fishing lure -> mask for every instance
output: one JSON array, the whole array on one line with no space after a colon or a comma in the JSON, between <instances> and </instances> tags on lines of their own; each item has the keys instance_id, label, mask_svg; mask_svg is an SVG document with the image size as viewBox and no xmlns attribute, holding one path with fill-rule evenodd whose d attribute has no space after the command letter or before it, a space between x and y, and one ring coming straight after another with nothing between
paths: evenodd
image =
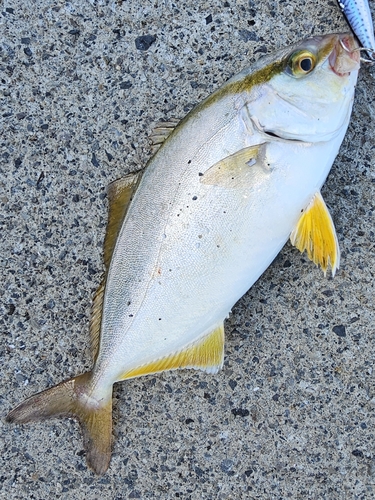
<instances>
[{"instance_id":1,"label":"fishing lure","mask_svg":"<svg viewBox=\"0 0 375 500\"><path fill-rule=\"evenodd\" d=\"M367 54L369 59L361 58L362 61L369 64L375 64L375 41L373 24L368 0L338 0L338 3L348 22L353 32L354 32L362 46L359 50L365 51Z\"/></svg>"}]
</instances>

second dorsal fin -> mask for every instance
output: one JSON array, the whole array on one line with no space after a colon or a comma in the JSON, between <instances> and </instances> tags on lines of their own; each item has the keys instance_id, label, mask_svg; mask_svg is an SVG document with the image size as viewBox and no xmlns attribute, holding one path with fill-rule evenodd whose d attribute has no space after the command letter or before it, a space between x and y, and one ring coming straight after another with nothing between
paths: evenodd
<instances>
[{"instance_id":1,"label":"second dorsal fin","mask_svg":"<svg viewBox=\"0 0 375 500\"><path fill-rule=\"evenodd\" d=\"M109 201L109 208L107 228L104 243L104 262L107 270L109 266L115 244L129 205L135 191L141 178L142 172L129 174L109 184L107 192Z\"/></svg>"},{"instance_id":2,"label":"second dorsal fin","mask_svg":"<svg viewBox=\"0 0 375 500\"><path fill-rule=\"evenodd\" d=\"M155 154L160 147L162 143L166 140L173 131L179 122L180 121L176 119L172 118L169 121L157 123L152 132L150 136L151 144L152 154Z\"/></svg>"},{"instance_id":3,"label":"second dorsal fin","mask_svg":"<svg viewBox=\"0 0 375 500\"><path fill-rule=\"evenodd\" d=\"M97 290L94 296L91 311L90 326L91 348L93 359L95 360L97 356L99 347L103 304L104 292L105 290L106 276L118 235L127 212L128 207L140 180L142 172L137 172L125 176L111 183L108 187L109 210L107 228L104 244L104 251L105 275L103 281Z\"/></svg>"},{"instance_id":4,"label":"second dorsal fin","mask_svg":"<svg viewBox=\"0 0 375 500\"><path fill-rule=\"evenodd\" d=\"M90 327L91 351L93 361L95 361L97 357L99 349L100 337L102 314L103 302L105 287L105 278L99 286L94 296L91 308Z\"/></svg>"}]
</instances>

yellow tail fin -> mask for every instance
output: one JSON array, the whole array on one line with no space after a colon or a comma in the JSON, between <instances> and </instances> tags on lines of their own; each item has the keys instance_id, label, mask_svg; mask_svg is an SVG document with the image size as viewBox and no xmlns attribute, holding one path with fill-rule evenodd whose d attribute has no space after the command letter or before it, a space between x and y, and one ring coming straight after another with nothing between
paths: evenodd
<instances>
[{"instance_id":1,"label":"yellow tail fin","mask_svg":"<svg viewBox=\"0 0 375 500\"><path fill-rule=\"evenodd\" d=\"M53 387L28 398L9 413L6 418L7 422L22 423L56 417L71 417L78 420L82 428L87 464L99 475L103 474L108 468L111 456L112 416L112 394L103 404L90 398L88 388L92 373L86 373L79 376L63 382Z\"/></svg>"}]
</instances>

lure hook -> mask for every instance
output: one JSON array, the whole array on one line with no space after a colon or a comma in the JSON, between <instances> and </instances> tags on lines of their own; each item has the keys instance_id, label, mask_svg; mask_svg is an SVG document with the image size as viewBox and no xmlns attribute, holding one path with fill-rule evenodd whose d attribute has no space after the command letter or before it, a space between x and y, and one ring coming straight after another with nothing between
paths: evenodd
<instances>
[{"instance_id":1,"label":"lure hook","mask_svg":"<svg viewBox=\"0 0 375 500\"><path fill-rule=\"evenodd\" d=\"M356 49L351 50L345 45L341 39L339 41L343 49L349 53L358 52L364 51L368 53L369 59L363 58L365 57L360 56L360 61L367 64L371 66L375 64L375 58L370 55L374 53L371 49L363 47L360 47Z\"/></svg>"}]
</instances>

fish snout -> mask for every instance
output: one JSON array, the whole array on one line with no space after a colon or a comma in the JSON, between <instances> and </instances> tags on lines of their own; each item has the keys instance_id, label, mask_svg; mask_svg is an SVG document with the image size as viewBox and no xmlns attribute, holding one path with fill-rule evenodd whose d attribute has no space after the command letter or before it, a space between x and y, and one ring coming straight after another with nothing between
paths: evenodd
<instances>
[{"instance_id":1,"label":"fish snout","mask_svg":"<svg viewBox=\"0 0 375 500\"><path fill-rule=\"evenodd\" d=\"M337 41L329 57L329 62L332 69L338 76L343 76L360 68L360 53L358 44L352 34L346 33L338 36Z\"/></svg>"}]
</instances>

